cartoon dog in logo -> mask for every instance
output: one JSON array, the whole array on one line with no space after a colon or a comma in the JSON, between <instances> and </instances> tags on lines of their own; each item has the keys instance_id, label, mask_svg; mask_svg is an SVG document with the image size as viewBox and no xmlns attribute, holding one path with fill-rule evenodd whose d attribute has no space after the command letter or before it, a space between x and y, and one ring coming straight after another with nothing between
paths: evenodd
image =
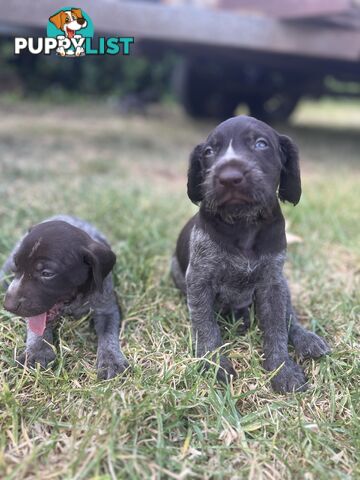
<instances>
[{"instance_id":1,"label":"cartoon dog in logo","mask_svg":"<svg viewBox=\"0 0 360 480\"><path fill-rule=\"evenodd\" d=\"M57 38L59 39L63 39L67 38L71 40L73 38L78 39L83 37L75 32L87 26L87 22L83 15L81 8L73 8L70 10L63 10L54 15L49 18L49 21L55 25L57 29L62 30L66 35L58 35ZM68 55L66 56L79 56L85 54L83 47L76 47L75 51L69 49L65 51L64 47L59 47L56 52L62 56Z\"/></svg>"}]
</instances>

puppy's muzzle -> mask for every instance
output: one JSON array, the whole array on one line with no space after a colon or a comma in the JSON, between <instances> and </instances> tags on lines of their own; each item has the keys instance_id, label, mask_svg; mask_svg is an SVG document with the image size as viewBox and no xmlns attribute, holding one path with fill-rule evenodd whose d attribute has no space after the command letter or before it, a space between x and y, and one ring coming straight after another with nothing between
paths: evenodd
<instances>
[{"instance_id":1,"label":"puppy's muzzle","mask_svg":"<svg viewBox=\"0 0 360 480\"><path fill-rule=\"evenodd\" d=\"M225 159L221 159L217 164L215 168L214 175L215 182L216 186L225 189L237 189L242 187L244 183L245 176L250 169L248 163L238 159L233 159L229 160Z\"/></svg>"},{"instance_id":2,"label":"puppy's muzzle","mask_svg":"<svg viewBox=\"0 0 360 480\"><path fill-rule=\"evenodd\" d=\"M21 306L23 301L23 299L16 296L17 295L12 295L8 293L5 297L4 304L4 309L8 311L16 314Z\"/></svg>"},{"instance_id":3,"label":"puppy's muzzle","mask_svg":"<svg viewBox=\"0 0 360 480\"><path fill-rule=\"evenodd\" d=\"M220 204L249 202L250 200L246 176L250 169L249 165L245 162L239 159L223 159L218 162L215 168L213 177L215 193Z\"/></svg>"},{"instance_id":4,"label":"puppy's muzzle","mask_svg":"<svg viewBox=\"0 0 360 480\"><path fill-rule=\"evenodd\" d=\"M226 188L237 188L243 182L244 176L240 168L236 166L230 165L225 165L215 176L216 180L219 185Z\"/></svg>"}]
</instances>

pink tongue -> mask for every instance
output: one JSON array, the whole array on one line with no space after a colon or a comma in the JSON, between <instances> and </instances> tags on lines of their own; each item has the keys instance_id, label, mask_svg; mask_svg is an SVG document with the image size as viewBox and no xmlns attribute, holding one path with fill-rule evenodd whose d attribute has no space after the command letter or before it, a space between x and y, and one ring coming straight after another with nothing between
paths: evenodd
<instances>
[{"instance_id":1,"label":"pink tongue","mask_svg":"<svg viewBox=\"0 0 360 480\"><path fill-rule=\"evenodd\" d=\"M42 336L45 330L46 326L47 313L46 312L44 313L36 316L30 317L27 318L28 324L31 331L37 335Z\"/></svg>"}]
</instances>

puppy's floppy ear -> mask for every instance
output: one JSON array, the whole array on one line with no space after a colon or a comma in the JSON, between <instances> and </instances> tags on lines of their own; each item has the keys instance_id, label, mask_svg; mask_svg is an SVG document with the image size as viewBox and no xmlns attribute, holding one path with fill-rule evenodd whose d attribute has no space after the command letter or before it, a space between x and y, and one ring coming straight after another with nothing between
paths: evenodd
<instances>
[{"instance_id":1,"label":"puppy's floppy ear","mask_svg":"<svg viewBox=\"0 0 360 480\"><path fill-rule=\"evenodd\" d=\"M62 26L64 25L65 21L66 13L63 11L61 11L54 15L49 18L49 21L55 25L57 29L62 30Z\"/></svg>"},{"instance_id":2,"label":"puppy's floppy ear","mask_svg":"<svg viewBox=\"0 0 360 480\"><path fill-rule=\"evenodd\" d=\"M75 13L76 18L83 18L83 14L81 9L79 8L72 8L71 11L74 15Z\"/></svg>"},{"instance_id":3,"label":"puppy's floppy ear","mask_svg":"<svg viewBox=\"0 0 360 480\"><path fill-rule=\"evenodd\" d=\"M301 183L299 161L299 155L298 148L291 138L284 135L279 135L280 144L280 148L282 160L282 168L280 176L279 193L279 200L291 202L294 206L299 202L301 195Z\"/></svg>"},{"instance_id":4,"label":"puppy's floppy ear","mask_svg":"<svg viewBox=\"0 0 360 480\"><path fill-rule=\"evenodd\" d=\"M93 280L95 288L102 293L103 289L103 282L106 276L110 273L116 262L116 256L109 247L105 245L95 241L83 248L82 252L84 260L92 269Z\"/></svg>"},{"instance_id":5,"label":"puppy's floppy ear","mask_svg":"<svg viewBox=\"0 0 360 480\"><path fill-rule=\"evenodd\" d=\"M192 202L196 204L201 201L202 201L203 197L201 186L204 180L203 172L200 160L203 148L203 144L200 144L195 147L190 156L189 162L188 175L187 190L188 196Z\"/></svg>"}]
</instances>

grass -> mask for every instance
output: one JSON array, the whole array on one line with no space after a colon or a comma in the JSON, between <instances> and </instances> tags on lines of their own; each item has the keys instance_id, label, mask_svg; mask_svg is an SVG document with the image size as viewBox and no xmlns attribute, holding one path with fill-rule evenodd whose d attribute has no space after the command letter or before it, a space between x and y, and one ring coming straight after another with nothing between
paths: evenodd
<instances>
[{"instance_id":1,"label":"grass","mask_svg":"<svg viewBox=\"0 0 360 480\"><path fill-rule=\"evenodd\" d=\"M58 330L58 358L47 371L17 369L13 358L24 345L24 321L1 310L0 397L0 477L4 479L256 479L356 479L359 459L359 379L358 346L359 296L356 282L359 272L360 246L359 223L360 200L359 191L360 108L347 104L303 104L292 125L279 128L294 137L301 149L304 191L299 207L283 207L291 232L303 238L303 243L290 245L287 271L299 317L309 328L324 335L334 349L332 355L321 360L303 362L313 386L304 394L275 395L269 385L270 375L261 368L261 336L255 324L244 338L236 337L234 325L223 325L226 347L240 377L230 387L219 387L214 380L214 370L201 377L192 350L187 308L169 278L169 261L179 229L195 209L185 195L185 173L189 151L213 126L208 123L193 123L174 110L155 109L148 118L122 118L107 108L97 105L52 108L42 104L14 104L1 100L0 157L2 175L0 182L0 260L4 260L15 240L32 224L56 212L68 212L92 221L107 234L118 257L114 279L125 313L121 342L133 369L127 375L103 383L96 380L95 363L96 342L86 318L76 321L62 320Z\"/></svg>"}]
</instances>

